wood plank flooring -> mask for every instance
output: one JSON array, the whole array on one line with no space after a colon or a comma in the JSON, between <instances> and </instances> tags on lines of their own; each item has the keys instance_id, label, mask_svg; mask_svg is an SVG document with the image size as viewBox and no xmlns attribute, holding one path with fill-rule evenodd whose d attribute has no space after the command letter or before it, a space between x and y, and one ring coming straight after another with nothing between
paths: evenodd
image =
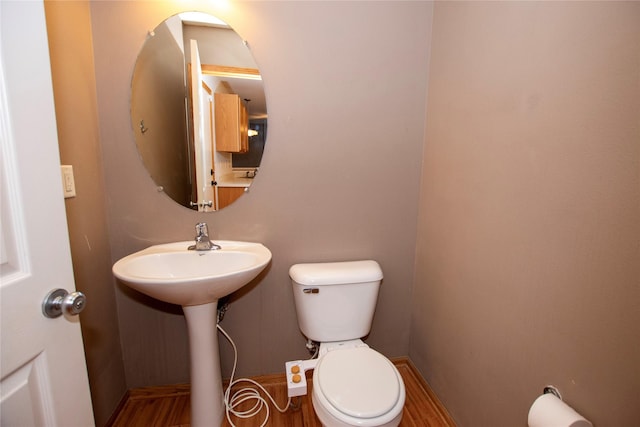
<instances>
[{"instance_id":1,"label":"wood plank flooring","mask_svg":"<svg viewBox=\"0 0 640 427\"><path fill-rule=\"evenodd\" d=\"M190 422L190 396L189 385L152 387L130 390L119 410L113 417L107 427L188 427ZM392 359L404 380L406 391L406 399L401 427L455 427L455 423L421 376L407 358ZM322 427L313 410L310 393L298 399L297 408L291 408L284 413L278 412L272 405L269 409L270 414L267 426L280 427ZM279 374L252 378L265 387L279 405L283 408L287 400L286 380L284 374ZM231 415L232 422L238 427L260 426L263 422L265 410L252 419L239 419ZM311 371L307 375L310 392L312 386ZM225 418L223 427L232 427ZM248 401L245 405L252 406ZM244 383L237 386L243 387Z\"/></svg>"}]
</instances>

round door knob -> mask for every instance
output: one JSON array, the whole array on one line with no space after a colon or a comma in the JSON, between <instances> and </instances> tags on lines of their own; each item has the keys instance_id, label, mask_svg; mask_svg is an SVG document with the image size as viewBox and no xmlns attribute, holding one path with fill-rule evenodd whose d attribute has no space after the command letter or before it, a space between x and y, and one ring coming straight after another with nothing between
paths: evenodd
<instances>
[{"instance_id":1,"label":"round door knob","mask_svg":"<svg viewBox=\"0 0 640 427\"><path fill-rule=\"evenodd\" d=\"M56 289L49 292L44 301L42 306L43 314L49 318L55 318L60 316L64 313L71 315L78 315L84 308L86 304L86 296L80 292L75 292L69 293L63 289Z\"/></svg>"}]
</instances>

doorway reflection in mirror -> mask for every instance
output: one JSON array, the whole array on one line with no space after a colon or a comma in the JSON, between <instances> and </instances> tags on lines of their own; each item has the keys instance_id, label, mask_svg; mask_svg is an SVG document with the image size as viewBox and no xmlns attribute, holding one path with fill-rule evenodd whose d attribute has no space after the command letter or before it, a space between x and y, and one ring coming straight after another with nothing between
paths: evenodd
<instances>
[{"instance_id":1,"label":"doorway reflection in mirror","mask_svg":"<svg viewBox=\"0 0 640 427\"><path fill-rule=\"evenodd\" d=\"M151 32L141 51L135 66L132 83L131 114L136 144L142 160L154 182L170 197L183 206L205 212L221 209L240 197L250 186L260 164L266 140L267 112L262 79L246 42L226 24L206 22L183 15L175 15L162 23ZM230 113L217 111L215 93L236 95L243 112L238 112L238 122L230 121ZM220 140L227 134L236 134L240 141L235 149ZM248 128L258 133L248 138ZM221 126L227 126L227 131L220 131Z\"/></svg>"}]
</instances>

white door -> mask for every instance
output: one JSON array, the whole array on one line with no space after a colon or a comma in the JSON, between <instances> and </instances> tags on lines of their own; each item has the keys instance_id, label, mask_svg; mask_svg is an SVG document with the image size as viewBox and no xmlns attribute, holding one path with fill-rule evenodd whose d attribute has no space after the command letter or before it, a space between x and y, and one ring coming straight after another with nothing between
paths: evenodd
<instances>
[{"instance_id":1,"label":"white door","mask_svg":"<svg viewBox=\"0 0 640 427\"><path fill-rule=\"evenodd\" d=\"M78 316L62 316L54 319L45 317L42 312L42 303L47 293L55 288L63 288L70 292L75 291L63 197L44 8L42 1L2 1L0 5L0 112L1 178L0 196L1 210L0 245L0 343L1 347L0 388L0 426L90 426L94 423Z\"/></svg>"},{"instance_id":2,"label":"white door","mask_svg":"<svg viewBox=\"0 0 640 427\"><path fill-rule=\"evenodd\" d=\"M211 183L212 179L211 172L213 169L212 157L211 120L210 109L207 103L207 94L203 87L201 64L197 42L196 40L190 40L191 68L191 89L194 137L195 168L196 174L197 195L198 210L206 212L215 210L214 201L214 188Z\"/></svg>"},{"instance_id":3,"label":"white door","mask_svg":"<svg viewBox=\"0 0 640 427\"><path fill-rule=\"evenodd\" d=\"M213 93L210 87L203 81L201 93L203 105L204 125L205 139L203 143L204 147L204 152L207 157L207 167L209 172L208 179L206 183L205 192L207 194L208 200L212 200L212 210L218 210L217 194L216 178L215 150L214 139L214 132L213 128L214 114Z\"/></svg>"}]
</instances>

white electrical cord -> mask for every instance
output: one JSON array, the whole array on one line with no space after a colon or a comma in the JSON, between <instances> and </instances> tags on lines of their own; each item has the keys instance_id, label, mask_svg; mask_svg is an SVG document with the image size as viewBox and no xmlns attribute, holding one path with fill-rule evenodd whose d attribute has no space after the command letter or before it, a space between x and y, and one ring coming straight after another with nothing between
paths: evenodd
<instances>
[{"instance_id":1,"label":"white electrical cord","mask_svg":"<svg viewBox=\"0 0 640 427\"><path fill-rule=\"evenodd\" d=\"M224 398L227 419L232 426L236 427L229 416L232 414L239 418L250 418L256 416L264 407L267 411L263 422L260 427L264 427L267 423L270 414L268 402L260 395L259 391L254 388L249 387L245 387L238 390L231 396L231 390L234 385L240 382L248 382L253 384L264 392L279 412L283 413L287 411L291 403L291 398L288 398L287 405L283 408L279 407L271 395L267 392L265 388L255 381L247 378L242 378L234 380L235 371L237 366L238 354L236 346L231 338L222 327L218 323L217 327L232 345L234 352L234 363L229 385L225 391ZM243 411L239 411L235 409L238 405L249 400L255 400L253 407Z\"/></svg>"}]
</instances>

